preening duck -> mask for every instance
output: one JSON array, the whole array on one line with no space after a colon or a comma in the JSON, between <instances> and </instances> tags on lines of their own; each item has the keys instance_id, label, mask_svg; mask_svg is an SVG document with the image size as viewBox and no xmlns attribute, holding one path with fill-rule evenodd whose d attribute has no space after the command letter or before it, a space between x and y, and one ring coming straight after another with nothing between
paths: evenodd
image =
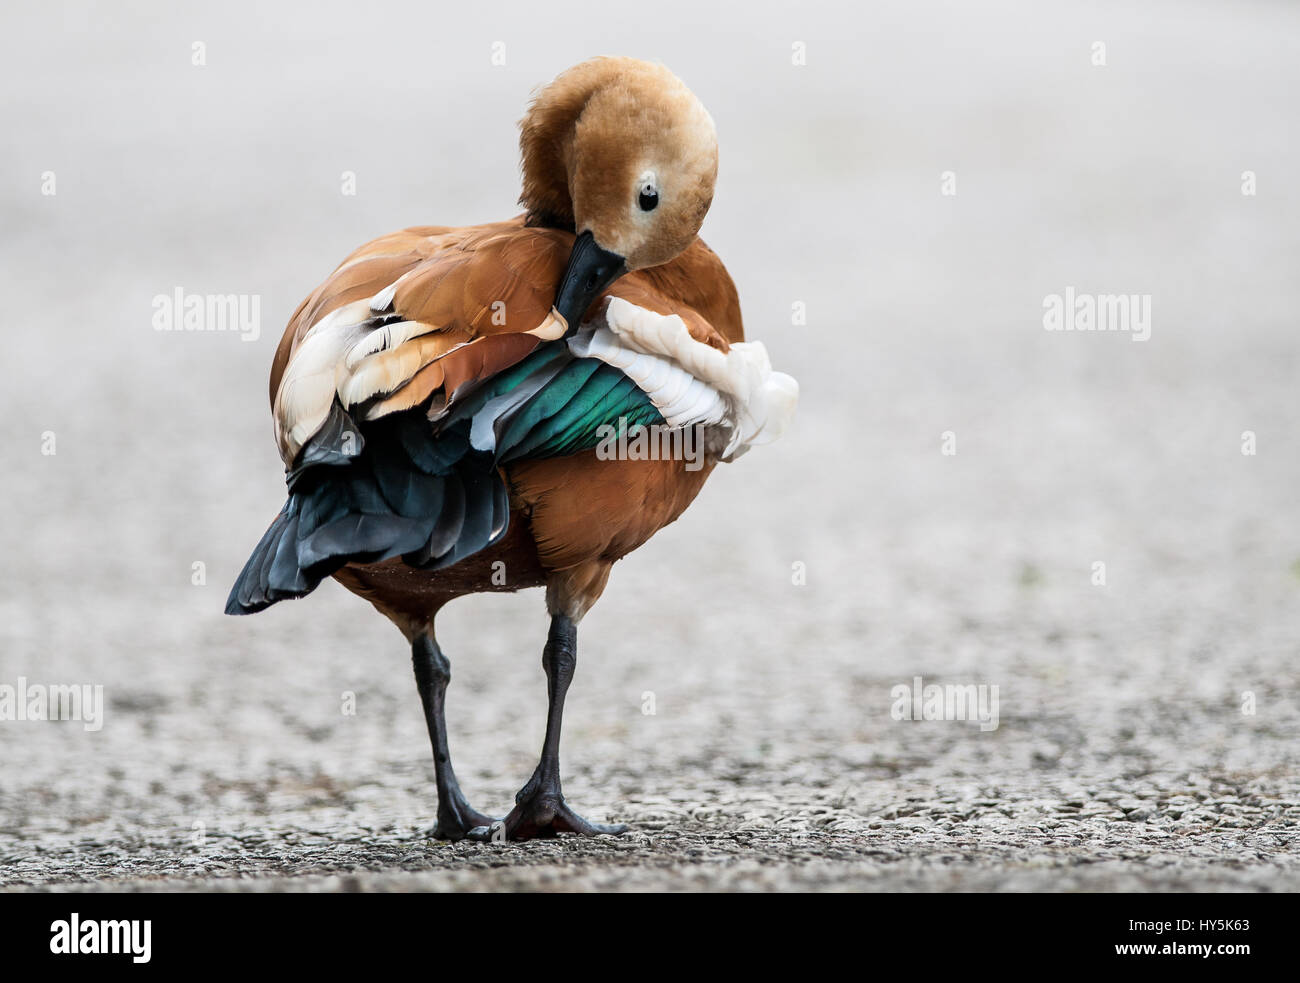
<instances>
[{"instance_id":1,"label":"preening duck","mask_svg":"<svg viewBox=\"0 0 1300 983\"><path fill-rule=\"evenodd\" d=\"M605 589L612 565L684 512L715 466L779 435L794 412L798 389L792 378L772 370L762 344L745 342L736 288L721 261L697 236L712 199L718 163L714 121L687 87L664 67L627 58L596 58L565 71L534 98L521 125L524 216L471 228L417 227L382 237L357 249L296 309L275 355L269 384L275 435L286 469L289 499L253 552L230 593L226 613L246 614L307 593L331 576L394 622L408 640L435 759L438 808L434 835L446 839L618 833L626 828L589 822L570 810L561 793L558 753L564 699L576 664L576 626ZM540 763L503 821L471 809L458 785L448 750L443 704L451 669L434 636L434 617L449 600L477 591L510 591L544 585L551 624L542 659L548 685L548 718ZM637 429L695 436L703 461L602 453L602 440Z\"/></svg>"}]
</instances>

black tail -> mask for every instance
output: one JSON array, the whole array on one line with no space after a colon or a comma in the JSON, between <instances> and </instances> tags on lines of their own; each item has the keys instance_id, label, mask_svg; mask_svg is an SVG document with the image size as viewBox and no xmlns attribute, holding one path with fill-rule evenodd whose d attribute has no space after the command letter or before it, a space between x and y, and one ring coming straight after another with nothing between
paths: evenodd
<instances>
[{"instance_id":1,"label":"black tail","mask_svg":"<svg viewBox=\"0 0 1300 983\"><path fill-rule=\"evenodd\" d=\"M373 563L399 556L414 567L437 570L448 567L496 542L505 533L509 519L508 493L498 467L522 458L560 456L597 445L600 422L608 419L663 424L663 418L631 379L597 359L574 358L563 341L548 344L464 396L433 425L422 408L359 424L335 401L329 418L303 449L288 476L289 499L252 554L232 589L226 608L228 614L251 614L283 599L304 596L348 562Z\"/></svg>"},{"instance_id":2,"label":"black tail","mask_svg":"<svg viewBox=\"0 0 1300 983\"><path fill-rule=\"evenodd\" d=\"M508 493L490 455L472 452L466 435L444 434L435 443L423 411L386 417L348 434L351 457L340 455L334 463L297 468L290 476L290 498L254 549L232 589L225 608L227 614L252 614L284 599L304 596L348 562L372 563L400 556L413 566L429 569L445 568L497 541L505 532L509 519Z\"/></svg>"},{"instance_id":3,"label":"black tail","mask_svg":"<svg viewBox=\"0 0 1300 983\"><path fill-rule=\"evenodd\" d=\"M255 613L282 599L302 596L317 587L322 577L308 578L297 564L294 549L300 513L296 502L291 498L257 544L236 581L226 603L225 613L235 615ZM281 558L277 567L277 557Z\"/></svg>"}]
</instances>

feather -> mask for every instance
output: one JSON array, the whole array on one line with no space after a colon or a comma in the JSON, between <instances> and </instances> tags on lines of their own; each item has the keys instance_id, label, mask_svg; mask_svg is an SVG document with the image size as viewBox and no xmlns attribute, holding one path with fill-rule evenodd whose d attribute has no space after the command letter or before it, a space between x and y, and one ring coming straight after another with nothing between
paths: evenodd
<instances>
[{"instance_id":1,"label":"feather","mask_svg":"<svg viewBox=\"0 0 1300 983\"><path fill-rule=\"evenodd\" d=\"M326 421L313 437L307 442L285 480L291 490L299 476L308 469L319 466L338 466L348 463L364 449L365 441L357 424L335 399L331 406Z\"/></svg>"},{"instance_id":2,"label":"feather","mask_svg":"<svg viewBox=\"0 0 1300 983\"><path fill-rule=\"evenodd\" d=\"M694 495L702 476L683 474L679 461L586 468L603 425L667 423L718 417L727 395L689 375L688 365L715 371L744 337L734 288L717 258L700 242L666 267L627 274L607 292L633 308L600 321L603 358L575 347L585 335L563 341L568 327L552 308L556 285L574 239L571 232L524 225L520 219L469 229L417 228L383 237L357 250L298 308L276 353L271 379L277 441L288 469L289 501L253 551L228 601L228 610L245 613L314 589L321 579L349 564L378 564L397 557L431 571L446 570L501 541L512 524L512 503L530 512L528 537L547 564L583 565L611 550L621 553L675 515ZM683 346L682 333L707 354L672 359L662 349Z\"/></svg>"},{"instance_id":3,"label":"feather","mask_svg":"<svg viewBox=\"0 0 1300 983\"><path fill-rule=\"evenodd\" d=\"M363 304L339 308L316 326L304 339L301 347L287 369L276 396L275 417L277 435L285 465L291 465L301 448L325 423L335 395L337 367L344 353L363 333L368 308Z\"/></svg>"},{"instance_id":4,"label":"feather","mask_svg":"<svg viewBox=\"0 0 1300 983\"><path fill-rule=\"evenodd\" d=\"M447 554L454 546L464 524L466 511L466 488L459 474L454 472L446 478L443 507L427 540L415 553L418 558L416 565L431 565Z\"/></svg>"},{"instance_id":5,"label":"feather","mask_svg":"<svg viewBox=\"0 0 1300 983\"><path fill-rule=\"evenodd\" d=\"M345 365L340 367L340 376L337 386L339 399L346 408L354 407L378 395L388 395L400 389L423 367L447 354L451 347L451 341L446 335L425 333L391 349L379 351L362 358L350 372Z\"/></svg>"},{"instance_id":6,"label":"feather","mask_svg":"<svg viewBox=\"0 0 1300 983\"><path fill-rule=\"evenodd\" d=\"M626 371L659 407L672 409L665 416L674 426L700 422L726 427L731 433L723 454L725 460L749 445L775 439L787 426L797 404L798 388L792 377L772 370L765 347L759 342L731 344L725 352L695 339L680 316L660 314L638 307L621 298L611 297L602 316L603 324L569 344L575 353L601 359ZM711 402L702 390L688 400L667 405L661 392L667 380L661 365L666 361L716 392L717 400ZM703 413L700 420L684 419L682 412Z\"/></svg>"},{"instance_id":7,"label":"feather","mask_svg":"<svg viewBox=\"0 0 1300 983\"><path fill-rule=\"evenodd\" d=\"M391 320L389 321L377 321L378 326L363 337L348 350L344 360L344 366L350 372L354 372L363 359L386 350L397 348L404 343L439 330L437 326L418 321L404 320Z\"/></svg>"}]
</instances>

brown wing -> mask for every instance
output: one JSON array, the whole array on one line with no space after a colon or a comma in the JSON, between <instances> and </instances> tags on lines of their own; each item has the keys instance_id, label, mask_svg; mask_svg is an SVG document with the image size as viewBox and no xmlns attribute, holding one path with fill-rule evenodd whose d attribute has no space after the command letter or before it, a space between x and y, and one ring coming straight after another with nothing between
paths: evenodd
<instances>
[{"instance_id":1,"label":"brown wing","mask_svg":"<svg viewBox=\"0 0 1300 983\"><path fill-rule=\"evenodd\" d=\"M416 227L376 239L354 252L297 309L276 352L270 380L275 433L282 459L290 466L305 443L325 424L335 397L355 418L371 419L424 404L445 405L463 385L491 376L525 357L543 340L558 338L565 327L551 315L551 305L574 238L565 231L525 226L522 215L510 221L466 228ZM608 292L661 314L679 314L697 340L724 350L744 335L735 288L717 256L698 240L671 264L623 276Z\"/></svg>"},{"instance_id":2,"label":"brown wing","mask_svg":"<svg viewBox=\"0 0 1300 983\"><path fill-rule=\"evenodd\" d=\"M336 395L349 412L366 420L418 405L436 393L446 400L464 383L486 377L525 357L543 339L558 337L564 327L549 315L555 290L574 238L561 231L525 227L521 219L462 229L419 227L379 238L357 250L303 302L289 323L272 366L271 395L277 440L283 460L290 465L306 441L323 426Z\"/></svg>"}]
</instances>

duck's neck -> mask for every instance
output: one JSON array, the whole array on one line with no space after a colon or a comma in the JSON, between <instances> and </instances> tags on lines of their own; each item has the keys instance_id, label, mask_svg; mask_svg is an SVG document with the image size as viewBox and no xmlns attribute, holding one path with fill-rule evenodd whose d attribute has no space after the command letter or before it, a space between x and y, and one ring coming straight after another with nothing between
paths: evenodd
<instances>
[{"instance_id":1,"label":"duck's neck","mask_svg":"<svg viewBox=\"0 0 1300 983\"><path fill-rule=\"evenodd\" d=\"M617 72L618 62L614 59L594 59L565 72L536 96L521 123L520 143L523 177L520 202L527 210L527 225L574 230L574 216L569 184L576 124L591 97L610 82Z\"/></svg>"}]
</instances>

